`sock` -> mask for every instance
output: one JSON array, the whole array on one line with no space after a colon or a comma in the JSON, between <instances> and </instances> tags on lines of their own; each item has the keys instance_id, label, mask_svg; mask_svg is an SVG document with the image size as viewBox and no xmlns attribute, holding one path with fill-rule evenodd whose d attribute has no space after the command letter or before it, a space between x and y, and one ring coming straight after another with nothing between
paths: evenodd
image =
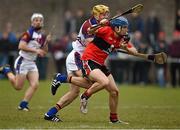
<instances>
[{"instance_id":1,"label":"sock","mask_svg":"<svg viewBox=\"0 0 180 130\"><path fill-rule=\"evenodd\" d=\"M19 106L23 108L27 108L28 102L26 101L21 101L21 102Z\"/></svg>"},{"instance_id":2,"label":"sock","mask_svg":"<svg viewBox=\"0 0 180 130\"><path fill-rule=\"evenodd\" d=\"M57 106L55 106L58 111L63 108L58 104L55 105Z\"/></svg>"},{"instance_id":3,"label":"sock","mask_svg":"<svg viewBox=\"0 0 180 130\"><path fill-rule=\"evenodd\" d=\"M85 98L87 100L91 95L91 94L87 92L87 90L82 94L81 99Z\"/></svg>"},{"instance_id":4,"label":"sock","mask_svg":"<svg viewBox=\"0 0 180 130\"><path fill-rule=\"evenodd\" d=\"M110 120L111 122L115 122L118 121L117 113L110 113Z\"/></svg>"},{"instance_id":5,"label":"sock","mask_svg":"<svg viewBox=\"0 0 180 130\"><path fill-rule=\"evenodd\" d=\"M52 107L47 113L48 116L52 116L56 115L56 114L58 111L59 110L55 107Z\"/></svg>"},{"instance_id":6,"label":"sock","mask_svg":"<svg viewBox=\"0 0 180 130\"><path fill-rule=\"evenodd\" d=\"M62 83L67 83L67 75L57 74L57 75L56 79Z\"/></svg>"},{"instance_id":7,"label":"sock","mask_svg":"<svg viewBox=\"0 0 180 130\"><path fill-rule=\"evenodd\" d=\"M12 72L11 68L9 67L4 67L3 72L5 75L10 72Z\"/></svg>"}]
</instances>

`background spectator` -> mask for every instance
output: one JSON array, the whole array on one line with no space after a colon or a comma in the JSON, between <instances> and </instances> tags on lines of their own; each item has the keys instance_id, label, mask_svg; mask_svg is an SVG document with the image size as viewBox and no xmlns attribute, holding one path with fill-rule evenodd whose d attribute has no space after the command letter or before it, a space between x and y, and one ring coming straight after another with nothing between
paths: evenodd
<instances>
[{"instance_id":1,"label":"background spectator","mask_svg":"<svg viewBox=\"0 0 180 130\"><path fill-rule=\"evenodd\" d=\"M145 62L140 60L136 60L135 62L134 60L133 73L133 83L147 84L148 82L148 75L150 64L149 62ZM148 53L148 46L143 40L142 34L141 31L135 31L134 36L132 40L132 44L137 48L138 52L143 53Z\"/></svg>"},{"instance_id":2,"label":"background spectator","mask_svg":"<svg viewBox=\"0 0 180 130\"><path fill-rule=\"evenodd\" d=\"M65 54L68 45L70 41L69 35L64 35L62 38L58 39L56 39L54 43L53 43L51 47L51 51L53 55L53 59L54 58L57 70L56 72L65 73L66 73L65 64L66 56L66 52Z\"/></svg>"},{"instance_id":3,"label":"background spectator","mask_svg":"<svg viewBox=\"0 0 180 130\"><path fill-rule=\"evenodd\" d=\"M17 54L16 50L17 52L18 41L15 34L12 31L12 24L9 22L7 22L2 33L0 33L0 65L9 64L10 64L10 65L13 70L14 59L16 58ZM0 75L0 79L1 78L5 76Z\"/></svg>"},{"instance_id":4,"label":"background spectator","mask_svg":"<svg viewBox=\"0 0 180 130\"><path fill-rule=\"evenodd\" d=\"M177 10L177 11L175 23L175 30L180 31L180 9Z\"/></svg>"},{"instance_id":5,"label":"background spectator","mask_svg":"<svg viewBox=\"0 0 180 130\"><path fill-rule=\"evenodd\" d=\"M156 45L154 49L154 53L164 52L167 53L168 49L168 44L167 44L165 32L159 32L157 41L155 45ZM166 77L167 71L167 64L161 65L156 64L156 72L157 78L156 76L159 86L164 87L166 84L166 79L167 75Z\"/></svg>"},{"instance_id":6,"label":"background spectator","mask_svg":"<svg viewBox=\"0 0 180 130\"><path fill-rule=\"evenodd\" d=\"M147 40L147 41L151 46L153 49L155 45L158 37L158 35L161 29L160 22L157 16L156 15L155 11L152 11L149 15L146 21L146 34L145 32L146 36L145 36Z\"/></svg>"},{"instance_id":7,"label":"background spectator","mask_svg":"<svg viewBox=\"0 0 180 130\"><path fill-rule=\"evenodd\" d=\"M66 10L68 11L65 11L64 22L65 31L64 29L65 33L66 34L70 34L71 32L75 32L76 30L76 21L71 11L70 10Z\"/></svg>"},{"instance_id":8,"label":"background spectator","mask_svg":"<svg viewBox=\"0 0 180 130\"><path fill-rule=\"evenodd\" d=\"M83 9L79 8L78 8L76 12L75 18L76 26L75 24L76 28L76 33L79 33L80 28L83 23L87 18Z\"/></svg>"},{"instance_id":9,"label":"background spectator","mask_svg":"<svg viewBox=\"0 0 180 130\"><path fill-rule=\"evenodd\" d=\"M135 13L134 14L133 12L132 17L130 17L129 22L129 31L130 33L134 33L136 31L140 31L142 34L144 31L144 21L141 17L141 16Z\"/></svg>"},{"instance_id":10,"label":"background spectator","mask_svg":"<svg viewBox=\"0 0 180 130\"><path fill-rule=\"evenodd\" d=\"M180 85L180 61L179 63L180 55L180 50L179 52L180 48L180 33L179 31L175 31L173 34L173 40L169 47L169 56L171 56L171 58L175 58L171 61L170 66L171 82L172 86L175 87L176 87L177 83L177 72L179 76L179 79L178 77L179 81L178 85Z\"/></svg>"}]
</instances>

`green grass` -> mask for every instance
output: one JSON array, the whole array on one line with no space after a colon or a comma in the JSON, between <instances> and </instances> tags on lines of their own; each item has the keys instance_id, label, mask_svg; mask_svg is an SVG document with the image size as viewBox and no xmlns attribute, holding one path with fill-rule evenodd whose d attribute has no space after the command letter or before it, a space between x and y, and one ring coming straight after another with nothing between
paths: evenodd
<instances>
[{"instance_id":1,"label":"green grass","mask_svg":"<svg viewBox=\"0 0 180 130\"><path fill-rule=\"evenodd\" d=\"M60 117L62 118L63 122L57 123L49 122L43 119L44 115L58 100L69 88L67 84L60 88L55 96L51 96L49 86L51 81L44 81L40 82L40 86L37 92L34 96L29 105L30 105L31 110L30 112L18 111L17 107L23 96L28 84L27 83L22 91L15 91L11 86L9 82L5 80L1 80L0 83L0 129L5 128L14 128L19 129L34 128L45 129L45 128L52 129L70 129L68 128L76 129L92 129L96 128L119 129L125 129L136 128L141 129L148 128L152 129L167 128L180 128L180 89L176 89L168 88L164 89L156 86L149 86L141 87L129 85L120 85L119 110L119 114L121 119L130 123L129 125L115 124L109 124L108 119L109 114L108 103L108 95L106 91L102 91L93 96L89 101L89 111L87 115L82 115L79 110L79 99L77 99L71 104L63 110L59 112Z\"/></svg>"}]
</instances>

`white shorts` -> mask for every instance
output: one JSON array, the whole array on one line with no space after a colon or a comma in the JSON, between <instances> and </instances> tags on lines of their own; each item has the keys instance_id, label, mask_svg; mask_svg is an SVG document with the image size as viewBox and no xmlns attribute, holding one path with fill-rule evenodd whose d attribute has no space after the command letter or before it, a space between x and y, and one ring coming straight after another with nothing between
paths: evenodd
<instances>
[{"instance_id":1,"label":"white shorts","mask_svg":"<svg viewBox=\"0 0 180 130\"><path fill-rule=\"evenodd\" d=\"M74 71L80 70L80 69L77 65L77 63L75 59L75 54L78 53L80 55L79 53L73 50L68 54L68 55L66 59L66 69L68 74L73 72Z\"/></svg>"},{"instance_id":2,"label":"white shorts","mask_svg":"<svg viewBox=\"0 0 180 130\"><path fill-rule=\"evenodd\" d=\"M15 60L14 68L17 75L18 74L25 74L25 76L28 72L33 71L37 71L38 73L38 71L35 61L33 61L27 60L20 56Z\"/></svg>"}]
</instances>

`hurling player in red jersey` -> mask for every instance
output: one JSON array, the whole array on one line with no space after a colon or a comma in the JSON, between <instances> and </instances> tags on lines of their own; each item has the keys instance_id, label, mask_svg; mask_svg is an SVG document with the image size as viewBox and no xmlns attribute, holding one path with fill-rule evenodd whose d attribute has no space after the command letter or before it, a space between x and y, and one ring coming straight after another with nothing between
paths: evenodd
<instances>
[{"instance_id":1,"label":"hurling player in red jersey","mask_svg":"<svg viewBox=\"0 0 180 130\"><path fill-rule=\"evenodd\" d=\"M118 99L119 91L117 86L112 75L105 65L104 64L104 63L108 56L112 51L116 49L121 48L125 49L130 52L133 53L137 52L135 48L124 39L124 36L127 35L128 31L128 21L125 17L120 17L110 21L109 26L105 26L100 28L95 31L94 30L95 37L93 41L89 43L84 52L82 56L83 67L82 71L84 76L91 80L91 81L95 83L81 95L81 109L87 109L87 101L90 96L94 93L100 90L105 88L109 92L110 96L109 101L110 99L110 121L113 123L126 123L121 121L118 118L117 110L118 106Z\"/></svg>"},{"instance_id":2,"label":"hurling player in red jersey","mask_svg":"<svg viewBox=\"0 0 180 130\"><path fill-rule=\"evenodd\" d=\"M99 23L101 24L106 23L106 20L105 20L101 22L102 19L107 19L109 16L110 11L108 6L100 4L99 5L95 5L92 9L92 16L82 24L78 35L77 40L73 41L72 43L73 49L68 55L66 61L66 68L68 76L60 73L55 74L54 78L53 79L51 87L51 91L52 95L55 95L58 88L62 83L68 82L70 83L70 87L69 91L62 96L56 103L55 106L51 107L44 116L44 119L50 121L56 122L63 121L58 117L56 116L57 112L62 110L76 99L79 95L80 91L80 87L87 88L88 88L93 84L81 76L83 75L82 74L81 70L82 66L81 57L87 44L91 41L93 40L94 36L93 34L89 34L88 32L88 28ZM72 82L67 81L71 76ZM87 113L87 111L81 111L83 114Z\"/></svg>"}]
</instances>

